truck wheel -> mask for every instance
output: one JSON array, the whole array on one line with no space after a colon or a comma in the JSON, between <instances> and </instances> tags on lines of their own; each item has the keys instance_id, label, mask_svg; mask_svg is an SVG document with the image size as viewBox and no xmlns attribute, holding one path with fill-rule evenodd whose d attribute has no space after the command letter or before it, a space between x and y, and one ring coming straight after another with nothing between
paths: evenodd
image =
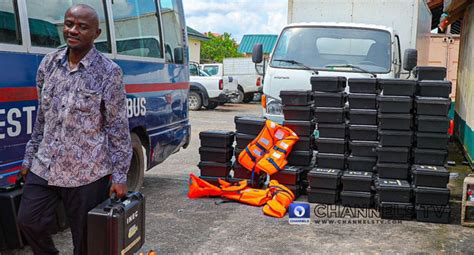
<instances>
[{"instance_id":1,"label":"truck wheel","mask_svg":"<svg viewBox=\"0 0 474 255\"><path fill-rule=\"evenodd\" d=\"M188 105L190 110L196 111L201 109L202 105L202 101L201 96L197 93L193 91L190 91L188 95Z\"/></svg>"},{"instance_id":2,"label":"truck wheel","mask_svg":"<svg viewBox=\"0 0 474 255\"><path fill-rule=\"evenodd\" d=\"M252 101L254 96L254 93L248 93L244 95L243 101L244 103L248 103Z\"/></svg>"},{"instance_id":3,"label":"truck wheel","mask_svg":"<svg viewBox=\"0 0 474 255\"><path fill-rule=\"evenodd\" d=\"M217 108L217 106L220 104L216 102L208 102L208 105L204 107L207 109L210 110Z\"/></svg>"},{"instance_id":4,"label":"truck wheel","mask_svg":"<svg viewBox=\"0 0 474 255\"><path fill-rule=\"evenodd\" d=\"M142 186L144 177L144 173L146 169L147 165L147 161L146 150L141 141L138 135L134 133L131 133L132 152L132 158L129 170L127 174L127 185L129 191L138 191Z\"/></svg>"},{"instance_id":5,"label":"truck wheel","mask_svg":"<svg viewBox=\"0 0 474 255\"><path fill-rule=\"evenodd\" d=\"M244 98L244 93L239 87L238 92L238 96L236 97L231 98L230 101L232 103L242 103Z\"/></svg>"}]
</instances>

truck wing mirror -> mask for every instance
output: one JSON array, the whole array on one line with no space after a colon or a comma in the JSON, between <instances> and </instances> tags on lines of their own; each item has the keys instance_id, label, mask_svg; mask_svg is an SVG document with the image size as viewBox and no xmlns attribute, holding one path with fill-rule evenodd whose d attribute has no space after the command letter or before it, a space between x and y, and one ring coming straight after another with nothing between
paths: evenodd
<instances>
[{"instance_id":1,"label":"truck wing mirror","mask_svg":"<svg viewBox=\"0 0 474 255\"><path fill-rule=\"evenodd\" d=\"M417 64L417 50L415 49L406 49L404 53L403 64L403 69L407 71L411 71Z\"/></svg>"},{"instance_id":2,"label":"truck wing mirror","mask_svg":"<svg viewBox=\"0 0 474 255\"><path fill-rule=\"evenodd\" d=\"M261 44L256 44L253 46L252 57L252 61L255 63L261 63L263 60L263 45Z\"/></svg>"},{"instance_id":3,"label":"truck wing mirror","mask_svg":"<svg viewBox=\"0 0 474 255\"><path fill-rule=\"evenodd\" d=\"M184 62L184 58L183 47L178 47L174 48L174 59L176 64L183 64Z\"/></svg>"}]
</instances>

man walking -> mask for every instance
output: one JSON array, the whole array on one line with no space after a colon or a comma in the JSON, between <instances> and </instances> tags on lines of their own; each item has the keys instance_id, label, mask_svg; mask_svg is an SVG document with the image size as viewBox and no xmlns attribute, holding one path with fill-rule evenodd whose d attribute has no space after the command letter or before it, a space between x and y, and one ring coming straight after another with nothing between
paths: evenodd
<instances>
[{"instance_id":1,"label":"man walking","mask_svg":"<svg viewBox=\"0 0 474 255\"><path fill-rule=\"evenodd\" d=\"M98 15L92 7L83 4L71 6L65 13L63 34L68 47L45 55L39 67L37 75L37 83L40 93L37 117L31 139L27 144L22 173L26 180L18 217L18 222L26 240L35 254L57 254L50 232L55 219L55 208L61 199L64 203L66 213L71 229L75 254L87 254L87 213L99 203L107 198L108 193L116 193L118 197L123 197L127 190L126 181L132 153L126 110L126 101L121 68L94 48L94 41L101 34ZM111 176L112 184L110 190L107 190Z\"/></svg>"}]
</instances>

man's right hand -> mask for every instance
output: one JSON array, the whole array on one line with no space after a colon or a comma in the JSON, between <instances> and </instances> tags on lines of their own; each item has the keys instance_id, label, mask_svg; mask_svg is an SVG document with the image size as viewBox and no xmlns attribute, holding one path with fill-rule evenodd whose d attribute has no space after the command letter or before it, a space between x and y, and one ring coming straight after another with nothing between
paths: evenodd
<instances>
[{"instance_id":1,"label":"man's right hand","mask_svg":"<svg viewBox=\"0 0 474 255\"><path fill-rule=\"evenodd\" d=\"M30 169L28 168L22 167L20 171L20 175L22 176L25 181L27 177L27 176L30 171Z\"/></svg>"}]
</instances>

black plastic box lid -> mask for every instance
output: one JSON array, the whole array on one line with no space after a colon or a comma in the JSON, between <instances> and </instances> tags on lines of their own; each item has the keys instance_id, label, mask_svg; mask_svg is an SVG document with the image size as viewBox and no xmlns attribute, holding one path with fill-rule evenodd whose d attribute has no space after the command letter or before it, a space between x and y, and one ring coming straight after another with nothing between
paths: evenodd
<instances>
[{"instance_id":1,"label":"black plastic box lid","mask_svg":"<svg viewBox=\"0 0 474 255\"><path fill-rule=\"evenodd\" d=\"M452 84L452 82L447 80L421 80L423 81L418 81L418 86L422 87L425 86L430 86L430 87L434 86L445 87L449 87L451 90Z\"/></svg>"},{"instance_id":2,"label":"black plastic box lid","mask_svg":"<svg viewBox=\"0 0 474 255\"><path fill-rule=\"evenodd\" d=\"M205 137L222 138L233 137L235 133L233 131L217 130L209 130L207 131L203 131L199 133L199 138L201 139Z\"/></svg>"},{"instance_id":3,"label":"black plastic box lid","mask_svg":"<svg viewBox=\"0 0 474 255\"><path fill-rule=\"evenodd\" d=\"M198 163L198 167L200 168L205 167L222 167L229 168L229 170L232 166L232 162L228 162L222 163L210 161L201 161Z\"/></svg>"},{"instance_id":4,"label":"black plastic box lid","mask_svg":"<svg viewBox=\"0 0 474 255\"><path fill-rule=\"evenodd\" d=\"M305 170L306 169L300 166L294 166L286 165L284 169L282 170L288 172L293 172L297 173L301 172Z\"/></svg>"},{"instance_id":5,"label":"black plastic box lid","mask_svg":"<svg viewBox=\"0 0 474 255\"><path fill-rule=\"evenodd\" d=\"M429 149L415 148L413 148L413 152L416 154L420 153L422 154L426 153L430 154L447 155L448 152L447 149L445 150Z\"/></svg>"},{"instance_id":6,"label":"black plastic box lid","mask_svg":"<svg viewBox=\"0 0 474 255\"><path fill-rule=\"evenodd\" d=\"M392 113L379 113L378 116L378 118L395 119L400 119L411 120L413 119L413 115L412 114L408 114Z\"/></svg>"},{"instance_id":7,"label":"black plastic box lid","mask_svg":"<svg viewBox=\"0 0 474 255\"><path fill-rule=\"evenodd\" d=\"M312 95L313 92L310 90L305 90L299 89L301 90L296 89L294 90L281 90L280 92L280 96L301 96L301 95L305 96Z\"/></svg>"},{"instance_id":8,"label":"black plastic box lid","mask_svg":"<svg viewBox=\"0 0 474 255\"><path fill-rule=\"evenodd\" d=\"M378 82L381 86L383 90L383 86L387 84L388 85L411 85L415 86L416 85L416 81L415 80L401 79L377 79Z\"/></svg>"},{"instance_id":9,"label":"black plastic box lid","mask_svg":"<svg viewBox=\"0 0 474 255\"><path fill-rule=\"evenodd\" d=\"M444 138L449 139L450 135L446 133L440 133L422 132L416 132L416 136L422 138L434 138L432 139Z\"/></svg>"},{"instance_id":10,"label":"black plastic box lid","mask_svg":"<svg viewBox=\"0 0 474 255\"><path fill-rule=\"evenodd\" d=\"M346 129L348 125L347 123L318 123L316 124L317 128L337 128Z\"/></svg>"},{"instance_id":11,"label":"black plastic box lid","mask_svg":"<svg viewBox=\"0 0 474 255\"><path fill-rule=\"evenodd\" d=\"M382 190L411 190L412 188L409 182L405 180L385 179L377 179L376 182L377 189Z\"/></svg>"},{"instance_id":12,"label":"black plastic box lid","mask_svg":"<svg viewBox=\"0 0 474 255\"><path fill-rule=\"evenodd\" d=\"M316 107L316 108L315 112L320 113L318 112L327 113L341 113L345 111L347 109L345 108L328 107Z\"/></svg>"},{"instance_id":13,"label":"black plastic box lid","mask_svg":"<svg viewBox=\"0 0 474 255\"><path fill-rule=\"evenodd\" d=\"M429 211L437 213L437 215L439 215L442 213L450 213L451 211L451 207L448 203L448 205L429 205L417 204L415 207L416 211L425 212L425 211ZM439 217L441 216L437 216Z\"/></svg>"},{"instance_id":14,"label":"black plastic box lid","mask_svg":"<svg viewBox=\"0 0 474 255\"><path fill-rule=\"evenodd\" d=\"M377 95L375 94L356 93L352 93L348 95L349 99L353 98L354 99L376 99L377 97Z\"/></svg>"},{"instance_id":15,"label":"black plastic box lid","mask_svg":"<svg viewBox=\"0 0 474 255\"><path fill-rule=\"evenodd\" d=\"M402 136L413 136L413 131L399 130L391 130L379 129L378 131L380 135L385 135Z\"/></svg>"},{"instance_id":16,"label":"black plastic box lid","mask_svg":"<svg viewBox=\"0 0 474 255\"><path fill-rule=\"evenodd\" d=\"M308 176L312 176L316 177L319 176L338 177L342 175L342 171L338 169L317 168L316 168L315 168L308 172Z\"/></svg>"},{"instance_id":17,"label":"black plastic box lid","mask_svg":"<svg viewBox=\"0 0 474 255\"><path fill-rule=\"evenodd\" d=\"M312 91L314 99L321 97L330 97L337 98L346 97L347 95L347 93L345 92L328 92L314 91L313 93Z\"/></svg>"},{"instance_id":18,"label":"black plastic box lid","mask_svg":"<svg viewBox=\"0 0 474 255\"><path fill-rule=\"evenodd\" d=\"M315 126L315 124L314 120L309 121L293 120L284 120L283 125L287 127L296 126L306 127L311 128L309 127Z\"/></svg>"},{"instance_id":19,"label":"black plastic box lid","mask_svg":"<svg viewBox=\"0 0 474 255\"><path fill-rule=\"evenodd\" d=\"M410 164L406 163L394 163L378 162L376 166L378 168L386 167L387 168L404 169L408 170L410 168Z\"/></svg>"},{"instance_id":20,"label":"black plastic box lid","mask_svg":"<svg viewBox=\"0 0 474 255\"><path fill-rule=\"evenodd\" d=\"M310 105L304 106L285 105L284 104L282 108L285 110L300 111L311 111L315 108L314 107Z\"/></svg>"},{"instance_id":21,"label":"black plastic box lid","mask_svg":"<svg viewBox=\"0 0 474 255\"><path fill-rule=\"evenodd\" d=\"M200 147L199 150L200 155L202 153L208 152L215 153L229 153L235 149L232 147L221 148L207 147Z\"/></svg>"},{"instance_id":22,"label":"black plastic box lid","mask_svg":"<svg viewBox=\"0 0 474 255\"><path fill-rule=\"evenodd\" d=\"M413 165L412 168L412 173L415 175L421 175L440 176L447 177L449 176L449 172L445 167L441 166L418 165Z\"/></svg>"},{"instance_id":23,"label":"black plastic box lid","mask_svg":"<svg viewBox=\"0 0 474 255\"><path fill-rule=\"evenodd\" d=\"M345 154L341 154L325 153L317 153L317 157L333 159L339 160L347 158Z\"/></svg>"},{"instance_id":24,"label":"black plastic box lid","mask_svg":"<svg viewBox=\"0 0 474 255\"><path fill-rule=\"evenodd\" d=\"M416 96L416 97L415 101L419 104L423 103L424 104L428 104L445 105L450 105L451 103L451 99L447 98L439 97L426 97Z\"/></svg>"},{"instance_id":25,"label":"black plastic box lid","mask_svg":"<svg viewBox=\"0 0 474 255\"><path fill-rule=\"evenodd\" d=\"M234 122L237 123L248 124L261 125L263 129L263 127L265 124L266 119L259 117L238 116L236 116L234 118Z\"/></svg>"},{"instance_id":26,"label":"black plastic box lid","mask_svg":"<svg viewBox=\"0 0 474 255\"><path fill-rule=\"evenodd\" d=\"M365 141L354 140L350 141L351 148L353 146L378 146L379 144L379 142L377 141Z\"/></svg>"},{"instance_id":27,"label":"black plastic box lid","mask_svg":"<svg viewBox=\"0 0 474 255\"><path fill-rule=\"evenodd\" d=\"M349 110L350 114L356 114L373 115L377 115L377 110L373 109L351 109Z\"/></svg>"},{"instance_id":28,"label":"black plastic box lid","mask_svg":"<svg viewBox=\"0 0 474 255\"><path fill-rule=\"evenodd\" d=\"M350 130L367 131L376 131L378 130L378 126L374 125L360 125L350 124L349 127Z\"/></svg>"},{"instance_id":29,"label":"black plastic box lid","mask_svg":"<svg viewBox=\"0 0 474 255\"><path fill-rule=\"evenodd\" d=\"M424 115L419 115L417 116L417 120L418 122L425 121L444 121L448 122L449 121L449 117L442 116Z\"/></svg>"},{"instance_id":30,"label":"black plastic box lid","mask_svg":"<svg viewBox=\"0 0 474 255\"><path fill-rule=\"evenodd\" d=\"M320 137L316 139L316 142L319 143L324 143L341 144L345 144L346 142L346 140L341 138L324 138Z\"/></svg>"},{"instance_id":31,"label":"black plastic box lid","mask_svg":"<svg viewBox=\"0 0 474 255\"><path fill-rule=\"evenodd\" d=\"M376 84L377 80L378 79L370 78L349 78L349 84L354 83L372 84Z\"/></svg>"},{"instance_id":32,"label":"black plastic box lid","mask_svg":"<svg viewBox=\"0 0 474 255\"><path fill-rule=\"evenodd\" d=\"M344 82L344 87L347 85L345 85L347 81L346 77L342 76L312 76L310 80L310 82L311 84L321 82L336 82L340 83Z\"/></svg>"},{"instance_id":33,"label":"black plastic box lid","mask_svg":"<svg viewBox=\"0 0 474 255\"><path fill-rule=\"evenodd\" d=\"M239 138L246 139L251 139L251 140L255 139L258 135L249 134L241 133L235 133L236 140L237 139L241 139Z\"/></svg>"},{"instance_id":34,"label":"black plastic box lid","mask_svg":"<svg viewBox=\"0 0 474 255\"><path fill-rule=\"evenodd\" d=\"M375 149L378 151L387 152L401 152L405 153L409 152L410 148L406 147L389 147L379 146Z\"/></svg>"},{"instance_id":35,"label":"black plastic box lid","mask_svg":"<svg viewBox=\"0 0 474 255\"><path fill-rule=\"evenodd\" d=\"M380 95L377 97L377 101L380 102L400 102L409 103L413 101L412 97L408 96L398 96Z\"/></svg>"},{"instance_id":36,"label":"black plastic box lid","mask_svg":"<svg viewBox=\"0 0 474 255\"><path fill-rule=\"evenodd\" d=\"M342 174L342 179L354 180L355 179L362 180L366 180L368 181L373 179L374 174L371 172L356 171L352 171L348 170L350 171L344 171L343 176Z\"/></svg>"},{"instance_id":37,"label":"black plastic box lid","mask_svg":"<svg viewBox=\"0 0 474 255\"><path fill-rule=\"evenodd\" d=\"M423 186L419 186L414 188L415 193L428 193L436 195L443 195L450 194L450 190L448 188L430 187Z\"/></svg>"}]
</instances>

